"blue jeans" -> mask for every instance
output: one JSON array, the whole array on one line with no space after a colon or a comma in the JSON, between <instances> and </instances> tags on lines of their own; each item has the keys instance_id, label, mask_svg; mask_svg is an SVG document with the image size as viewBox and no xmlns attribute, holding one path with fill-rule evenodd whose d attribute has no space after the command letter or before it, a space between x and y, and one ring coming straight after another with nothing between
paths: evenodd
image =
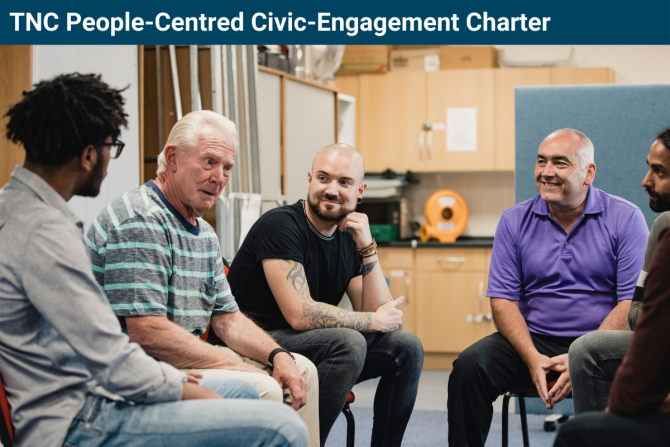
<instances>
[{"instance_id":1,"label":"blue jeans","mask_svg":"<svg viewBox=\"0 0 670 447\"><path fill-rule=\"evenodd\" d=\"M626 354L633 336L633 331L624 331L604 330L589 333L579 338L570 346L569 355L569 373L571 381L575 414L596 411L604 411L607 406L610 388L616 372Z\"/></svg>"},{"instance_id":2,"label":"blue jeans","mask_svg":"<svg viewBox=\"0 0 670 447\"><path fill-rule=\"evenodd\" d=\"M258 394L251 384L235 379L200 379L200 385L219 393L225 399L192 400L156 403L147 405L133 405L128 403L112 401L97 395L89 395L82 409L73 421L64 442L64 447L122 446L126 447L143 446L161 447L168 446L238 446L242 447L263 446L285 446L306 447L308 442L307 428L293 409L280 403L259 400Z\"/></svg>"}]
</instances>

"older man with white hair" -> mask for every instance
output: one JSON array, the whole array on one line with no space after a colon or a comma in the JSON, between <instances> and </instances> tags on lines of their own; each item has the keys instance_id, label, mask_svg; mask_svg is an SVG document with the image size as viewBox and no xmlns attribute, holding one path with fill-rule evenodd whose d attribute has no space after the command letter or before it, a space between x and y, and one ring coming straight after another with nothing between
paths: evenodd
<instances>
[{"instance_id":1,"label":"older man with white hair","mask_svg":"<svg viewBox=\"0 0 670 447\"><path fill-rule=\"evenodd\" d=\"M113 309L130 338L152 356L181 369L192 370L205 376L243 379L254 385L263 399L286 402L296 409L307 425L310 435L310 447L319 444L318 380L315 366L306 358L283 349L270 337L239 311L225 276L216 232L200 217L215 204L230 176L238 144L234 123L211 111L191 112L176 123L158 160L157 178L128 192L108 205L99 215L87 233L87 241L96 279L105 291ZM210 326L226 346L219 348L198 339Z\"/></svg>"},{"instance_id":2,"label":"older man with white hair","mask_svg":"<svg viewBox=\"0 0 670 447\"><path fill-rule=\"evenodd\" d=\"M492 401L506 392L534 385L548 409L568 395L571 389L568 367L568 348L576 338L595 330L628 328L627 316L639 272L643 262L648 228L639 207L591 186L596 172L593 144L587 136L573 129L560 129L547 136L539 147L535 169L535 180L539 195L504 211L497 227L492 255L487 296L491 298L493 318L498 331L469 347L459 355L449 379L448 402L449 444L453 446L484 446L493 414ZM547 382L556 379L556 384L548 390Z\"/></svg>"}]
</instances>

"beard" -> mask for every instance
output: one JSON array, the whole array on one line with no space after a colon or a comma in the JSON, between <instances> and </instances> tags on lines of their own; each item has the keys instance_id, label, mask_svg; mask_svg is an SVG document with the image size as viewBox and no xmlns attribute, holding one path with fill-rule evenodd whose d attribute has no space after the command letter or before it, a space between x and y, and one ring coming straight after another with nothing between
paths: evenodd
<instances>
[{"instance_id":1,"label":"beard","mask_svg":"<svg viewBox=\"0 0 670 447\"><path fill-rule=\"evenodd\" d=\"M342 200L324 193L322 198L318 198L313 202L308 192L307 202L311 210L317 217L323 221L332 222L338 222L355 210L355 206L351 209L347 209ZM327 200L337 201L340 205L340 211L329 210L321 207L321 199L324 198Z\"/></svg>"},{"instance_id":2,"label":"beard","mask_svg":"<svg viewBox=\"0 0 670 447\"><path fill-rule=\"evenodd\" d=\"M650 189L651 188L646 188L647 193L652 197L653 197L657 200L650 200L650 207L653 211L658 213L666 211L670 211L670 194L666 193L659 193Z\"/></svg>"},{"instance_id":3,"label":"beard","mask_svg":"<svg viewBox=\"0 0 670 447\"><path fill-rule=\"evenodd\" d=\"M96 163L84 184L74 194L86 197L96 197L99 193L101 184L105 176L103 172L103 160L102 151L99 151Z\"/></svg>"}]
</instances>

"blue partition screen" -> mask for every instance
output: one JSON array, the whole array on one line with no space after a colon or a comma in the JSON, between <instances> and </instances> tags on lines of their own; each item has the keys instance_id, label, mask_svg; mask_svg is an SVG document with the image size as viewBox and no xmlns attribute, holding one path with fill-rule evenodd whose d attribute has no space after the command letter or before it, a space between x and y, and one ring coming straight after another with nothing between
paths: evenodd
<instances>
[{"instance_id":1,"label":"blue partition screen","mask_svg":"<svg viewBox=\"0 0 670 447\"><path fill-rule=\"evenodd\" d=\"M585 86L523 87L515 89L516 153L516 169L515 174L516 204L537 195L534 179L534 167L539 146L545 137L556 129L573 128L584 132L594 143L597 170L594 185L598 188L634 203L641 208L649 227L658 215L649 208L649 200L641 183L647 171L646 159L650 147L659 131L670 125L670 85L589 85Z\"/></svg>"}]
</instances>

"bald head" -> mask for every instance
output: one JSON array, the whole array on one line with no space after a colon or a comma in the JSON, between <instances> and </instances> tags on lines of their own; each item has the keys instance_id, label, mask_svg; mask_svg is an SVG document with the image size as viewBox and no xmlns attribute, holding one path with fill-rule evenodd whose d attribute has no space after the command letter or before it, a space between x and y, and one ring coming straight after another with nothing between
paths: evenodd
<instances>
[{"instance_id":1,"label":"bald head","mask_svg":"<svg viewBox=\"0 0 670 447\"><path fill-rule=\"evenodd\" d=\"M564 144L566 147L575 148L574 155L578 158L581 169L584 170L590 163L594 163L594 147L592 141L583 133L574 129L564 128L555 131L546 137L542 144L549 143L555 143Z\"/></svg>"},{"instance_id":2,"label":"bald head","mask_svg":"<svg viewBox=\"0 0 670 447\"><path fill-rule=\"evenodd\" d=\"M344 165L348 166L350 172L359 183L363 181L365 170L363 158L356 149L349 145L341 143L335 143L327 146L320 150L313 159L312 170L313 173L320 169L324 164L328 164L335 163L339 165Z\"/></svg>"}]
</instances>

